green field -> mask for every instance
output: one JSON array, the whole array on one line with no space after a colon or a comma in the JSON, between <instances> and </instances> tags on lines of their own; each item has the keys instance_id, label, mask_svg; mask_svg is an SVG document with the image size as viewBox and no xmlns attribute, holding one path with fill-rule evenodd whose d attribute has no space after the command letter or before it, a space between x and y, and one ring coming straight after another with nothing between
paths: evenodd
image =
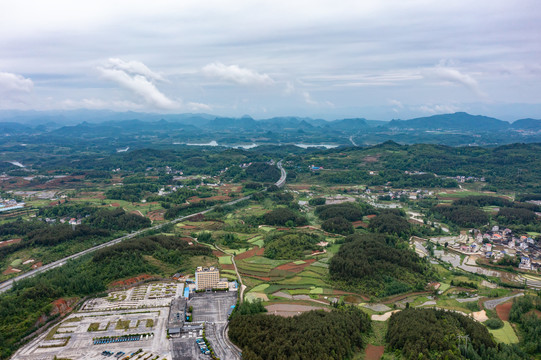
<instances>
[{"instance_id":1,"label":"green field","mask_svg":"<svg viewBox=\"0 0 541 360\"><path fill-rule=\"evenodd\" d=\"M222 257L218 257L219 261L219 264L230 265L232 264L231 256L220 256Z\"/></svg>"},{"instance_id":2,"label":"green field","mask_svg":"<svg viewBox=\"0 0 541 360\"><path fill-rule=\"evenodd\" d=\"M519 340L514 330L508 321L504 321L504 325L505 326L500 329L495 330L489 329L489 332L494 335L495 339L499 342L507 344L514 344L519 342Z\"/></svg>"},{"instance_id":3,"label":"green field","mask_svg":"<svg viewBox=\"0 0 541 360\"><path fill-rule=\"evenodd\" d=\"M19 266L21 263L22 265L22 260L20 259L16 259L12 261L10 265L14 267Z\"/></svg>"},{"instance_id":4,"label":"green field","mask_svg":"<svg viewBox=\"0 0 541 360\"><path fill-rule=\"evenodd\" d=\"M247 240L250 244L260 246L258 247L263 247L264 245L264 240L263 236L260 235L252 238L248 240Z\"/></svg>"}]
</instances>

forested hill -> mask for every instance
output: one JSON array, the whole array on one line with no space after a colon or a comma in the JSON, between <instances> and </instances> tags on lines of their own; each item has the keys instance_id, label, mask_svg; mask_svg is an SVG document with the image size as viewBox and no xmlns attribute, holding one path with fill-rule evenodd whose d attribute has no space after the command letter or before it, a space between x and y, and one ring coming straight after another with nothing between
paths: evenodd
<instances>
[{"instance_id":1,"label":"forested hill","mask_svg":"<svg viewBox=\"0 0 541 360\"><path fill-rule=\"evenodd\" d=\"M391 237L376 234L368 235L351 235L345 238L346 243L342 245L338 252L331 260L329 266L330 275L334 280L358 290L378 296L386 296L407 291L413 289L422 290L428 281L431 273L429 264L424 260L418 257L406 244Z\"/></svg>"},{"instance_id":2,"label":"forested hill","mask_svg":"<svg viewBox=\"0 0 541 360\"><path fill-rule=\"evenodd\" d=\"M59 144L77 146L106 145L138 147L150 144L169 145L184 143L208 143L215 140L219 145L258 144L329 144L344 145L354 143L363 145L392 140L403 143L438 143L456 146L469 144L492 145L519 142L541 142L541 120L531 119L520 119L512 123L495 118L461 112L409 119L388 121L353 118L327 120L287 116L256 120L249 116L237 117L223 117L204 114L157 114L97 112L82 112L69 112L18 114L0 112L0 129L11 136L3 141L15 140L27 144ZM74 138L82 141L73 142Z\"/></svg>"},{"instance_id":3,"label":"forested hill","mask_svg":"<svg viewBox=\"0 0 541 360\"><path fill-rule=\"evenodd\" d=\"M477 115L477 116L462 112L458 112L453 114L434 115L434 116L418 118L407 120L393 120L388 125L389 128L407 128L421 130L437 129L458 130L468 130L497 131L507 129L512 125L508 122L489 117Z\"/></svg>"}]
</instances>

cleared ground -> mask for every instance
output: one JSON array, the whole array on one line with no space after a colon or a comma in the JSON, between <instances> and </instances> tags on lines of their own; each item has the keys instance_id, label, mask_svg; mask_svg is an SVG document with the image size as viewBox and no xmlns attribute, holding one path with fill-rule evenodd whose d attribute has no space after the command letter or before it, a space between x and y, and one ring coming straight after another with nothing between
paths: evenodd
<instances>
[{"instance_id":1,"label":"cleared ground","mask_svg":"<svg viewBox=\"0 0 541 360\"><path fill-rule=\"evenodd\" d=\"M171 300L182 292L183 284L172 283L152 283L143 285L124 291L111 292L107 298L91 299L84 303L80 311L69 316L56 326L47 331L22 348L14 355L13 359L34 360L52 360L56 357L67 359L105 359L101 352L108 351L118 355L119 360L137 352L131 359L171 359L171 347L170 342L167 338L166 329L169 307ZM97 344L98 339L103 343Z\"/></svg>"}]
</instances>

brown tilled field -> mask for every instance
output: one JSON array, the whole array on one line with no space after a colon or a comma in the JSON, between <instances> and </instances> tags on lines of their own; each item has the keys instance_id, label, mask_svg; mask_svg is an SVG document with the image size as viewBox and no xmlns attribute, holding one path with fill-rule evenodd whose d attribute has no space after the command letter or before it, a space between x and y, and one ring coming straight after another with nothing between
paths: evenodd
<instances>
[{"instance_id":1,"label":"brown tilled field","mask_svg":"<svg viewBox=\"0 0 541 360\"><path fill-rule=\"evenodd\" d=\"M366 360L379 360L382 356L384 352L384 346L377 346L370 344L368 344L365 351L366 356L365 357Z\"/></svg>"},{"instance_id":2,"label":"brown tilled field","mask_svg":"<svg viewBox=\"0 0 541 360\"><path fill-rule=\"evenodd\" d=\"M509 319L509 315L511 310L512 304L511 302L507 302L502 304L497 305L495 309L499 318L503 321L508 321Z\"/></svg>"},{"instance_id":3,"label":"brown tilled field","mask_svg":"<svg viewBox=\"0 0 541 360\"><path fill-rule=\"evenodd\" d=\"M254 246L253 248L245 252L235 256L235 260L241 260L249 258L257 255L257 254L260 249L259 247L258 246ZM261 250L265 251L264 250L264 248L261 248Z\"/></svg>"},{"instance_id":4,"label":"brown tilled field","mask_svg":"<svg viewBox=\"0 0 541 360\"><path fill-rule=\"evenodd\" d=\"M279 266L274 269L279 270L284 270L289 272L298 273L302 271L306 267L316 261L315 259L308 259L310 260L306 260L304 264L299 264L299 265L292 263L294 262L284 264Z\"/></svg>"}]
</instances>

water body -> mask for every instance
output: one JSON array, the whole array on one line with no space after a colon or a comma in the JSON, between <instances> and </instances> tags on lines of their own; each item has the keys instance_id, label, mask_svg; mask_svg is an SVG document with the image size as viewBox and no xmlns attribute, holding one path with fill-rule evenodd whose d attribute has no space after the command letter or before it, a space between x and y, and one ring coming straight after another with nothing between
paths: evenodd
<instances>
[{"instance_id":1,"label":"water body","mask_svg":"<svg viewBox=\"0 0 541 360\"><path fill-rule=\"evenodd\" d=\"M220 145L215 141L214 140L208 143L188 143L185 145L192 146L211 146L215 147ZM176 143L174 144L178 144L180 143Z\"/></svg>"},{"instance_id":2,"label":"water body","mask_svg":"<svg viewBox=\"0 0 541 360\"><path fill-rule=\"evenodd\" d=\"M21 168L25 168L25 166L19 162L17 161L6 161L9 163L13 165Z\"/></svg>"},{"instance_id":3,"label":"water body","mask_svg":"<svg viewBox=\"0 0 541 360\"><path fill-rule=\"evenodd\" d=\"M209 146L214 147L221 146L230 148L243 149L250 149L255 148L259 146L266 145L285 145L283 144L255 144L257 143L238 145L230 145L220 144L214 140L207 143L188 143L185 145L192 146ZM320 148L330 149L338 147L340 145L324 144L292 144L295 146L306 149L309 148L315 148L322 147ZM182 143L175 142L174 145L179 145Z\"/></svg>"},{"instance_id":4,"label":"water body","mask_svg":"<svg viewBox=\"0 0 541 360\"><path fill-rule=\"evenodd\" d=\"M306 149L309 148L313 148L322 147L326 149L338 148L338 145L326 144L294 144L295 146Z\"/></svg>"}]
</instances>

